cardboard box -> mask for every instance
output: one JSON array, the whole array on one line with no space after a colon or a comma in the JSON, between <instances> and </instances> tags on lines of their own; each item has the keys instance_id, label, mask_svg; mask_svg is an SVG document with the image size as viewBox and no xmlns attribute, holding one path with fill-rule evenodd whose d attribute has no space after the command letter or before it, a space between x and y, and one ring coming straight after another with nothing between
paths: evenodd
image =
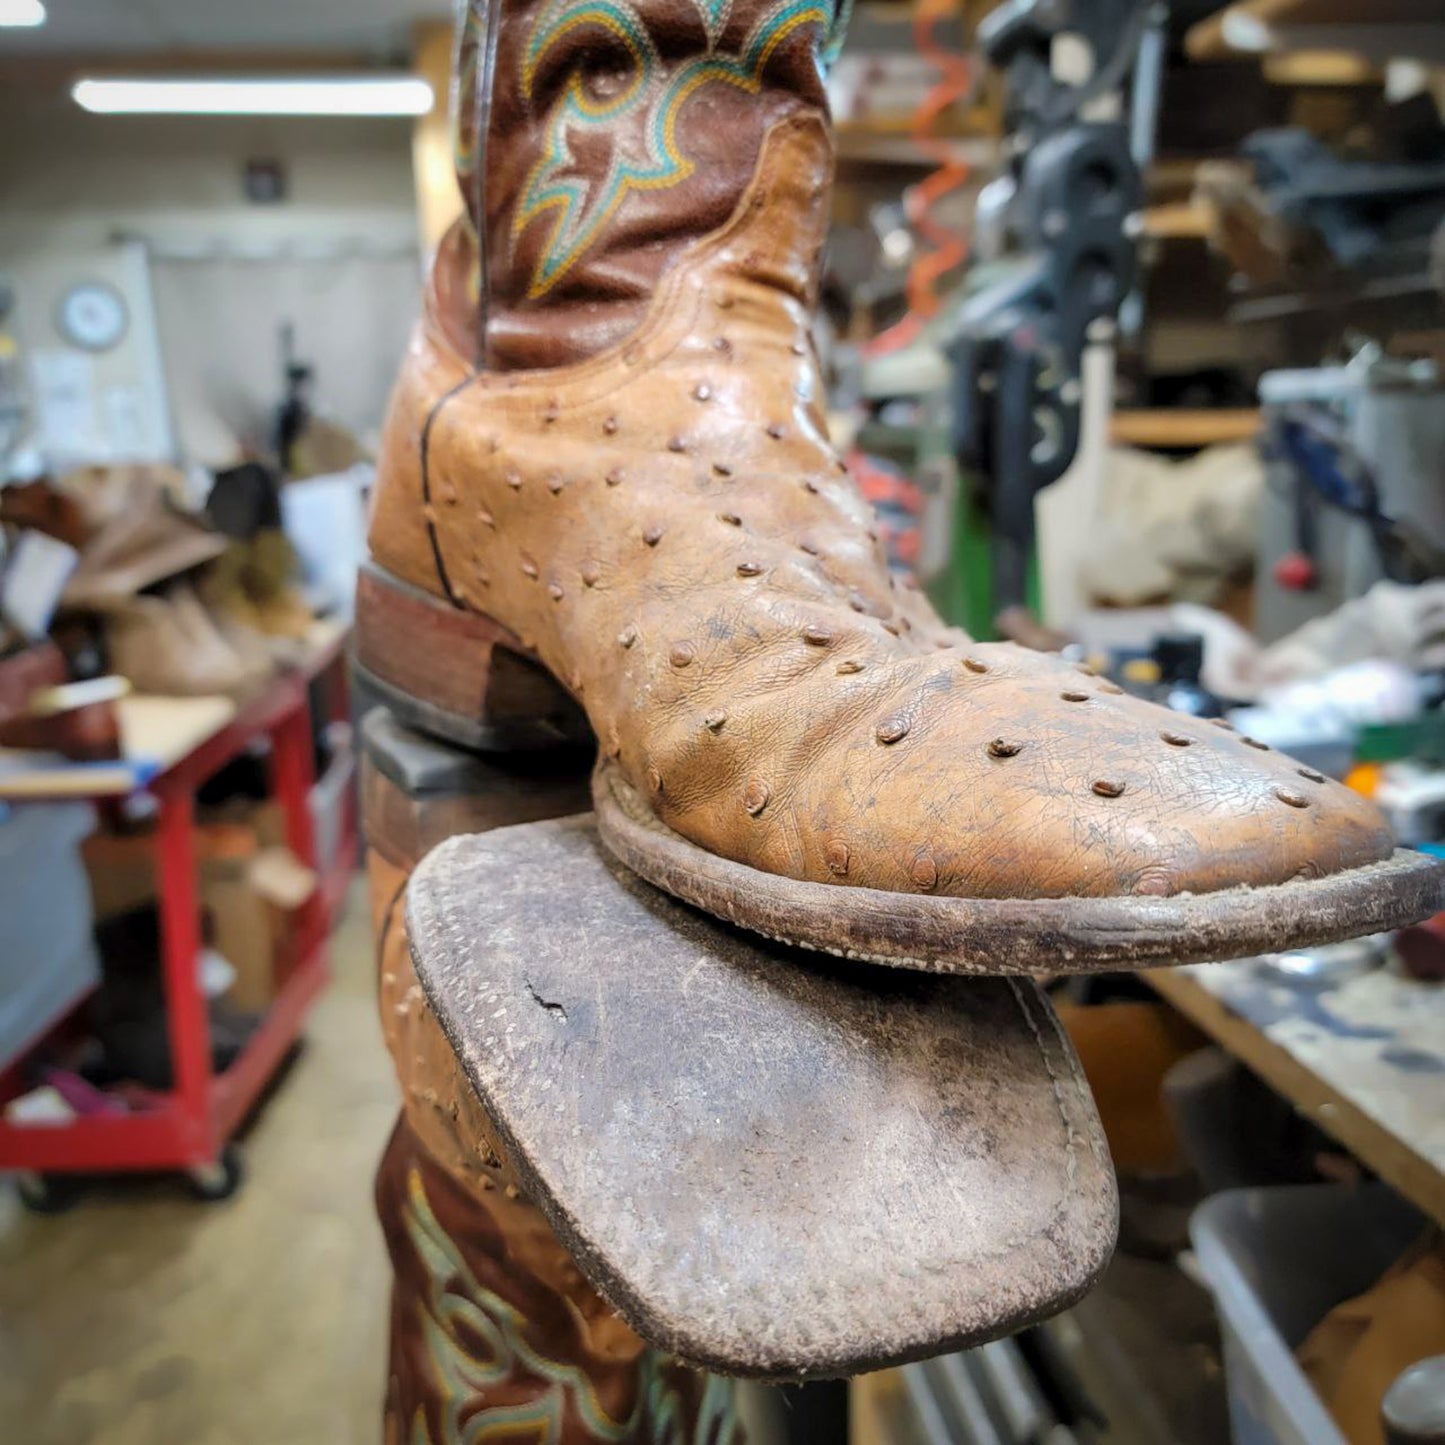
<instances>
[{"instance_id":1,"label":"cardboard box","mask_svg":"<svg viewBox=\"0 0 1445 1445\"><path fill-rule=\"evenodd\" d=\"M276 958L293 923L294 913L317 887L317 874L277 840L281 834L278 809L269 803L257 806L246 820L207 824L197 828L199 863L198 876L204 941L227 960L236 972L236 981L224 997L237 1008L263 1010L276 995ZM154 833L124 835L97 833L88 838L82 848L97 918L109 917L157 901L157 886Z\"/></svg>"}]
</instances>

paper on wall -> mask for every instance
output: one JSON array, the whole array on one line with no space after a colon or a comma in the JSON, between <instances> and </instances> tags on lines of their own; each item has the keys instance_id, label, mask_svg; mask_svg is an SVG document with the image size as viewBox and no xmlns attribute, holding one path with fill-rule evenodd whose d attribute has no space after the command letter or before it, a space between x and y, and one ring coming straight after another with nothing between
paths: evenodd
<instances>
[{"instance_id":1,"label":"paper on wall","mask_svg":"<svg viewBox=\"0 0 1445 1445\"><path fill-rule=\"evenodd\" d=\"M30 358L40 447L53 458L80 459L104 449L99 422L95 377L94 359L86 353L69 349L35 349Z\"/></svg>"}]
</instances>

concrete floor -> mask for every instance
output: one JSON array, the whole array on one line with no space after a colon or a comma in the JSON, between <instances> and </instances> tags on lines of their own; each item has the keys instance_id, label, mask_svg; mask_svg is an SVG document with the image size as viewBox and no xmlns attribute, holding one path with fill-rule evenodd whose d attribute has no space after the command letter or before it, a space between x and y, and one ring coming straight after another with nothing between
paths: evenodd
<instances>
[{"instance_id":1,"label":"concrete floor","mask_svg":"<svg viewBox=\"0 0 1445 1445\"><path fill-rule=\"evenodd\" d=\"M85 1199L64 1217L33 1218L4 1190L0 1200L0 1438L22 1445L373 1445L380 1441L389 1273L371 1202L371 1176L397 1111L397 1094L374 1014L373 962L363 888L356 886L333 946L335 981L312 1015L304 1051L243 1142L247 1179L236 1196L220 1205L194 1202L176 1180L129 1182Z\"/></svg>"}]
</instances>

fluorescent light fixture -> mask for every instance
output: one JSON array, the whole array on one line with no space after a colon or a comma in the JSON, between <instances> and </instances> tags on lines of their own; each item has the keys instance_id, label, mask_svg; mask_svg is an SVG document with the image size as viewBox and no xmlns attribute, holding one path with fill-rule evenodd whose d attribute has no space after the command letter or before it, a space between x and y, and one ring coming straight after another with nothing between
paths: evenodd
<instances>
[{"instance_id":1,"label":"fluorescent light fixture","mask_svg":"<svg viewBox=\"0 0 1445 1445\"><path fill-rule=\"evenodd\" d=\"M334 116L421 116L430 112L435 101L431 86L423 79L407 74L342 76L85 78L73 84L71 96L86 111L103 114Z\"/></svg>"},{"instance_id":2,"label":"fluorescent light fixture","mask_svg":"<svg viewBox=\"0 0 1445 1445\"><path fill-rule=\"evenodd\" d=\"M0 0L0 28L31 28L43 25L48 17L43 0Z\"/></svg>"}]
</instances>

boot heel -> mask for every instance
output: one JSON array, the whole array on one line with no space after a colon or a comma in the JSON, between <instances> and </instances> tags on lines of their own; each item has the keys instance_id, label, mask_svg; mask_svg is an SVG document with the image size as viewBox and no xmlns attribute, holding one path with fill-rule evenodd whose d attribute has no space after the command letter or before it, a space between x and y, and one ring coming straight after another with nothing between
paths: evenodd
<instances>
[{"instance_id":1,"label":"boot heel","mask_svg":"<svg viewBox=\"0 0 1445 1445\"><path fill-rule=\"evenodd\" d=\"M589 787L591 752L581 749L485 756L470 750L461 750L404 726L386 707L372 708L362 720L359 777L363 830L368 847L394 868L408 874L427 853L451 837L588 811L591 806Z\"/></svg>"},{"instance_id":2,"label":"boot heel","mask_svg":"<svg viewBox=\"0 0 1445 1445\"><path fill-rule=\"evenodd\" d=\"M542 665L525 654L517 637L483 615L458 608L368 563L362 568L357 586L355 667L358 678L405 723L429 735L477 751L533 750L587 742L592 738L585 714Z\"/></svg>"}]
</instances>

